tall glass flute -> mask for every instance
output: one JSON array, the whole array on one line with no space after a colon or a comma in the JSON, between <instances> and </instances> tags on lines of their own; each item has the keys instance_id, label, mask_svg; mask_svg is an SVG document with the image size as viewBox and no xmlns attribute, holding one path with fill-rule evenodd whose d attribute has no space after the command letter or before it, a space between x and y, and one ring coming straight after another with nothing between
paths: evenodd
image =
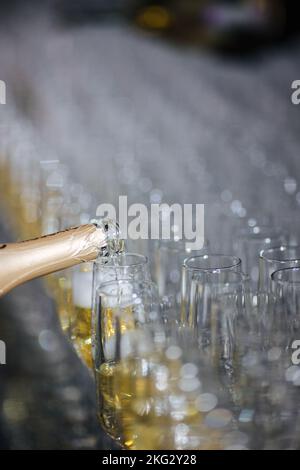
<instances>
[{"instance_id":1,"label":"tall glass flute","mask_svg":"<svg viewBox=\"0 0 300 470\"><path fill-rule=\"evenodd\" d=\"M170 296L174 297L176 302L179 303L180 301L181 267L185 259L191 256L191 250L187 249L185 240L159 240L156 244L154 256L154 279L158 286L160 297ZM207 244L201 251L193 252L193 256L204 254L207 250Z\"/></svg>"},{"instance_id":2,"label":"tall glass flute","mask_svg":"<svg viewBox=\"0 0 300 470\"><path fill-rule=\"evenodd\" d=\"M122 412L132 398L126 387L126 383L120 384L119 380L121 367L129 356L136 354L137 340L143 337L143 339L137 343L147 348L146 336L143 336L147 325L158 321L158 298L156 286L150 282L138 282L130 280L119 280L102 284L97 291L96 303L97 319L95 367L98 415L100 422L106 431L115 439L124 445L123 432Z\"/></svg>"},{"instance_id":3,"label":"tall glass flute","mask_svg":"<svg viewBox=\"0 0 300 470\"><path fill-rule=\"evenodd\" d=\"M71 291L71 299L66 306L67 319L69 323L70 338L79 356L88 367L93 371L92 338L92 324L93 320L92 309L95 290L93 288L93 283L97 284L94 272L98 275L97 266L103 263L110 265L112 258L117 266L119 256L123 259L121 254L117 254L112 251L116 249L114 242L109 248L112 252L108 258L103 257L105 261L100 260L94 263L84 263L75 267L66 274L62 272L62 277L61 281L65 281L67 286ZM115 224L110 227L112 240L117 239L118 234ZM66 289L62 294L65 300L69 299L69 289ZM123 241L120 241L120 245L117 249L123 249ZM106 280L115 279L115 277L110 277Z\"/></svg>"},{"instance_id":4,"label":"tall glass flute","mask_svg":"<svg viewBox=\"0 0 300 470\"><path fill-rule=\"evenodd\" d=\"M268 249L261 252L259 260L259 289L262 294L262 292L271 293L271 277L274 272L281 269L293 267L300 267L300 247L298 246L292 247L283 245L278 247Z\"/></svg>"},{"instance_id":5,"label":"tall glass flute","mask_svg":"<svg viewBox=\"0 0 300 470\"><path fill-rule=\"evenodd\" d=\"M206 254L187 258L184 262L182 266L181 293L181 322L184 324L190 324L189 315L189 308L191 285L193 280L197 274L206 273L213 273L242 272L242 264L240 258L233 256L213 254Z\"/></svg>"},{"instance_id":6,"label":"tall glass flute","mask_svg":"<svg viewBox=\"0 0 300 470\"><path fill-rule=\"evenodd\" d=\"M243 274L229 271L227 272L207 272L195 273L190 280L190 287L188 295L188 325L192 328L196 330L202 355L205 357L208 365L231 374L232 374L236 365L235 363L237 352L237 342L238 338L237 334L238 322L243 320L244 314L244 301L245 291Z\"/></svg>"},{"instance_id":7,"label":"tall glass flute","mask_svg":"<svg viewBox=\"0 0 300 470\"><path fill-rule=\"evenodd\" d=\"M256 287L259 279L259 255L261 251L273 247L279 246L287 242L287 238L281 229L267 226L256 226L252 227L242 228L237 235L233 243L235 252L242 260L244 271L250 276L251 282Z\"/></svg>"},{"instance_id":8,"label":"tall glass flute","mask_svg":"<svg viewBox=\"0 0 300 470\"><path fill-rule=\"evenodd\" d=\"M150 277L148 258L145 256L138 253L128 253L126 252L110 258L100 258L94 263L93 270L92 292L91 301L91 307L93 312L92 317L92 351L94 356L95 348L95 336L97 328L96 296L97 289L99 289L103 283L111 281L116 281L120 279L125 279L135 281L151 281L151 275Z\"/></svg>"}]
</instances>

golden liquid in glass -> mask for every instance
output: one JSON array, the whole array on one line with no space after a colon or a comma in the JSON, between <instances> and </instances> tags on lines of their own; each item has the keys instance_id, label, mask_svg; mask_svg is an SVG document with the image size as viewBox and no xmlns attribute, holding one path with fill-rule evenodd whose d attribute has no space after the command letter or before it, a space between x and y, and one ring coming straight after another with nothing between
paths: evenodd
<instances>
[{"instance_id":1,"label":"golden liquid in glass","mask_svg":"<svg viewBox=\"0 0 300 470\"><path fill-rule=\"evenodd\" d=\"M73 312L70 321L71 338L75 349L82 360L91 370L93 368L92 347L91 330L92 312L92 308L87 308L79 307L75 305L73 308Z\"/></svg>"},{"instance_id":2,"label":"golden liquid in glass","mask_svg":"<svg viewBox=\"0 0 300 470\"><path fill-rule=\"evenodd\" d=\"M200 392L200 388L190 392L183 392L178 386L180 378L181 361L169 361L158 352L143 358L129 358L121 362L115 370L115 377L113 383L113 393L116 398L119 434L121 443L128 449L137 450L162 450L166 449L217 450L222 448L221 442L224 431L207 427L205 423L206 413L200 412L196 405L196 399ZM159 380L159 374L153 373L156 367L162 367L168 368L168 382L162 387ZM171 406L170 397L177 397L178 403L184 403L182 407ZM182 437L177 429L184 429Z\"/></svg>"},{"instance_id":3,"label":"golden liquid in glass","mask_svg":"<svg viewBox=\"0 0 300 470\"><path fill-rule=\"evenodd\" d=\"M66 275L58 275L56 288L55 299L57 307L57 310L62 330L68 335L70 334L71 323L73 315L73 295L72 291L71 280L66 273Z\"/></svg>"},{"instance_id":4,"label":"golden liquid in glass","mask_svg":"<svg viewBox=\"0 0 300 470\"><path fill-rule=\"evenodd\" d=\"M121 406L120 399L116 383L116 379L118 374L118 365L112 362L111 363L107 362L102 364L96 372L97 401L98 417L102 426L111 437L119 441L122 439L122 431L120 411L121 411Z\"/></svg>"},{"instance_id":5,"label":"golden liquid in glass","mask_svg":"<svg viewBox=\"0 0 300 470\"><path fill-rule=\"evenodd\" d=\"M96 372L96 380L98 404L98 416L102 425L109 435L118 441L127 448L132 448L136 437L136 417L131 411L131 404L135 388L145 389L146 381L144 377L135 377L135 372L130 365L125 360L124 364L106 363L102 364Z\"/></svg>"}]
</instances>

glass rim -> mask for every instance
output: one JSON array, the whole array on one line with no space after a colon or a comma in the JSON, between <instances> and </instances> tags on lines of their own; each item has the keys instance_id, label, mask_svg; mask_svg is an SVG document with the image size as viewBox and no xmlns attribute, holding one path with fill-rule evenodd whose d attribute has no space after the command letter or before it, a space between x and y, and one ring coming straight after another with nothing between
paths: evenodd
<instances>
[{"instance_id":1,"label":"glass rim","mask_svg":"<svg viewBox=\"0 0 300 470\"><path fill-rule=\"evenodd\" d=\"M120 279L107 281L102 283L96 290L97 295L101 294L102 290L107 297L115 297L116 295L115 293L113 294L109 292L104 292L105 288L115 285L115 286L123 284L126 285L136 286L140 289L144 287L148 287L152 290L157 290L157 286L156 286L155 282L154 282L150 280L149 281L145 280L137 281L139 280L131 280L127 278Z\"/></svg>"},{"instance_id":2,"label":"glass rim","mask_svg":"<svg viewBox=\"0 0 300 470\"><path fill-rule=\"evenodd\" d=\"M197 281L198 279L201 283L201 275L210 277L204 279L204 281L212 282L213 285L235 286L237 285L246 287L247 283L249 283L250 279L248 275L244 274L243 272L227 270L221 271L213 270L215 271L202 271L198 272L193 280ZM220 274L224 274L226 276L225 279L220 279Z\"/></svg>"},{"instance_id":3,"label":"glass rim","mask_svg":"<svg viewBox=\"0 0 300 470\"><path fill-rule=\"evenodd\" d=\"M108 258L106 263L102 261L105 261L101 257L95 261L96 266L101 266L101 268L111 268L113 267L117 269L120 268L128 268L140 266L144 266L149 262L148 257L139 253L135 253L131 252L130 253L126 252L127 253L121 253L115 258L118 260L123 259L131 257L136 259L136 261L132 263L123 264L117 265L119 264L112 264L112 258Z\"/></svg>"},{"instance_id":4,"label":"glass rim","mask_svg":"<svg viewBox=\"0 0 300 470\"><path fill-rule=\"evenodd\" d=\"M192 256L185 259L183 263L183 268L190 271L207 272L217 272L228 271L233 268L241 266L242 262L240 258L236 256L232 255L214 254L204 254L202 255ZM231 264L229 263L221 267L219 266L205 267L193 266L189 264L194 260L204 260L209 258L214 259L226 259L231 260Z\"/></svg>"},{"instance_id":5,"label":"glass rim","mask_svg":"<svg viewBox=\"0 0 300 470\"><path fill-rule=\"evenodd\" d=\"M280 285L285 285L289 284L298 285L300 288L300 267L288 267L290 268L279 269L281 270L276 270L271 276L272 281L274 284L276 283ZM282 275L290 273L294 273L295 272L299 273L299 280L287 279L280 279L279 277L282 273Z\"/></svg>"},{"instance_id":6,"label":"glass rim","mask_svg":"<svg viewBox=\"0 0 300 470\"><path fill-rule=\"evenodd\" d=\"M268 248L260 252L260 259L261 259L268 262L275 262L279 264L281 263L292 262L299 262L300 264L300 246L298 245L294 246L284 245L280 245L282 246L272 247ZM299 252L299 258L295 256L283 259L279 259L275 257L270 257L266 256L267 254L276 253L283 253L288 251L290 250L294 250L298 252Z\"/></svg>"}]
</instances>

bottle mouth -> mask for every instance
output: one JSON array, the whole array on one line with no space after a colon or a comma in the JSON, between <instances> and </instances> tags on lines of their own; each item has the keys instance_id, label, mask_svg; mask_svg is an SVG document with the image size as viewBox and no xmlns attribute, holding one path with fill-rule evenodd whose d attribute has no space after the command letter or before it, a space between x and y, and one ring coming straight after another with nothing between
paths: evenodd
<instances>
[{"instance_id":1,"label":"bottle mouth","mask_svg":"<svg viewBox=\"0 0 300 470\"><path fill-rule=\"evenodd\" d=\"M105 256L110 257L116 255L125 251L125 241L121 237L119 226L118 222L112 219L106 218L93 218L90 223L99 228L105 233L106 242L105 246L101 248L101 257Z\"/></svg>"}]
</instances>

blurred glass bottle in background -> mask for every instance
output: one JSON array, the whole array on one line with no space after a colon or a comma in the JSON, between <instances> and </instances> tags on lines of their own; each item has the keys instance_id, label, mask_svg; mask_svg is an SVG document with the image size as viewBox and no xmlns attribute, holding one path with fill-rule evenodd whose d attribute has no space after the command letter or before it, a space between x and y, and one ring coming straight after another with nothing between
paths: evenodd
<instances>
[{"instance_id":1,"label":"blurred glass bottle in background","mask_svg":"<svg viewBox=\"0 0 300 470\"><path fill-rule=\"evenodd\" d=\"M172 38L184 42L209 46L226 50L239 51L255 48L281 38L287 33L287 29L291 24L288 20L288 13L291 14L291 0L156 0L141 0L136 10L135 19L136 24L145 30L163 33Z\"/></svg>"}]
</instances>

